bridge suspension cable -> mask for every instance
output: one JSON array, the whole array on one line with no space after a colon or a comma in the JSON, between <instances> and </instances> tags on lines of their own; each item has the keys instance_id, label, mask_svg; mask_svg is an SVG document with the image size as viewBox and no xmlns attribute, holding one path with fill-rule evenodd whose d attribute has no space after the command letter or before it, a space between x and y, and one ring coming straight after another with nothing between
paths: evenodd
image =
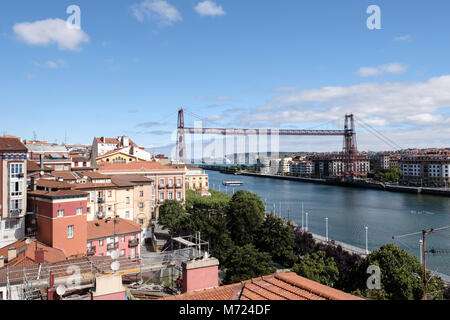
<instances>
[{"instance_id":1,"label":"bridge suspension cable","mask_svg":"<svg viewBox=\"0 0 450 320\"><path fill-rule=\"evenodd\" d=\"M399 150L404 149L404 148L385 135L368 124L361 119L355 117L356 122L361 126L367 129L369 133L370 133L391 147Z\"/></svg>"}]
</instances>

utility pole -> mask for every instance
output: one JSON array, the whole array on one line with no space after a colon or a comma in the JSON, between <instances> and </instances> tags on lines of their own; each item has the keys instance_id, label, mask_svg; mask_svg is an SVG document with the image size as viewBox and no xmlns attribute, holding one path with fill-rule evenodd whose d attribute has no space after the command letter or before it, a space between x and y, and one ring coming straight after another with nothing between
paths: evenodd
<instances>
[{"instance_id":1,"label":"utility pole","mask_svg":"<svg viewBox=\"0 0 450 320\"><path fill-rule=\"evenodd\" d=\"M326 226L326 242L328 242L328 217L325 218Z\"/></svg>"},{"instance_id":2,"label":"utility pole","mask_svg":"<svg viewBox=\"0 0 450 320\"><path fill-rule=\"evenodd\" d=\"M450 224L449 226L447 226L435 229L431 228L430 230L423 230L420 232L411 233L392 237L394 239L402 238L411 236L416 235L422 234L422 238L421 242L423 261L423 275L424 291L423 300L427 300L427 286L428 288L426 269L426 236L427 234L431 234L437 231L448 229L450 228Z\"/></svg>"}]
</instances>

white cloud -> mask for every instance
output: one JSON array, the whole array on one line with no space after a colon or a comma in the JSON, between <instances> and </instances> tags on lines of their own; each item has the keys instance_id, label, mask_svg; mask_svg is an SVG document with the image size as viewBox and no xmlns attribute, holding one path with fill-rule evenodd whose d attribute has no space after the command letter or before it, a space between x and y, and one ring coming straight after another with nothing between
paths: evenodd
<instances>
[{"instance_id":1,"label":"white cloud","mask_svg":"<svg viewBox=\"0 0 450 320\"><path fill-rule=\"evenodd\" d=\"M138 4L134 4L131 8L132 12L136 18L139 22L143 22L146 18L159 24L159 26L170 26L174 23L178 21L182 21L181 15L177 9L164 0L146 0Z\"/></svg>"},{"instance_id":2,"label":"white cloud","mask_svg":"<svg viewBox=\"0 0 450 320\"><path fill-rule=\"evenodd\" d=\"M205 0L207 1L200 2L196 5L195 10L197 13L203 16L223 16L226 14L222 7L218 5L214 2L209 0Z\"/></svg>"},{"instance_id":3,"label":"white cloud","mask_svg":"<svg viewBox=\"0 0 450 320\"><path fill-rule=\"evenodd\" d=\"M33 79L36 77L34 74L27 74L26 77L28 80L32 80Z\"/></svg>"},{"instance_id":4,"label":"white cloud","mask_svg":"<svg viewBox=\"0 0 450 320\"><path fill-rule=\"evenodd\" d=\"M358 118L371 125L381 127L396 125L425 126L434 126L449 125L450 117L439 111L445 108L450 109L450 75L432 78L424 82L409 83L405 82L365 83L350 86L332 87L324 87L305 90L273 99L269 101L263 106L258 107L237 117L237 121L250 123L256 121L265 126L272 125L282 125L286 123L298 123L317 122L321 123L329 121L342 120L345 113L354 113Z\"/></svg>"},{"instance_id":5,"label":"white cloud","mask_svg":"<svg viewBox=\"0 0 450 320\"><path fill-rule=\"evenodd\" d=\"M28 22L18 23L13 26L14 32L19 39L31 45L47 46L53 44L57 44L60 50L65 50L78 51L80 44L89 41L89 37L82 29L69 26L69 25L66 21L59 19L49 19L32 22L33 23Z\"/></svg>"},{"instance_id":6,"label":"white cloud","mask_svg":"<svg viewBox=\"0 0 450 320\"><path fill-rule=\"evenodd\" d=\"M63 59L59 59L55 61L50 60L45 62L45 64L48 68L52 69L55 69L66 65L65 61Z\"/></svg>"},{"instance_id":7,"label":"white cloud","mask_svg":"<svg viewBox=\"0 0 450 320\"><path fill-rule=\"evenodd\" d=\"M392 63L388 64L375 67L362 67L358 70L357 74L363 77L376 76L381 75L387 73L396 74L400 74L406 72L408 68L408 66L400 64L401 63Z\"/></svg>"},{"instance_id":8,"label":"white cloud","mask_svg":"<svg viewBox=\"0 0 450 320\"><path fill-rule=\"evenodd\" d=\"M409 33L408 35L398 36L393 39L396 41L406 41L411 40L412 37Z\"/></svg>"}]
</instances>

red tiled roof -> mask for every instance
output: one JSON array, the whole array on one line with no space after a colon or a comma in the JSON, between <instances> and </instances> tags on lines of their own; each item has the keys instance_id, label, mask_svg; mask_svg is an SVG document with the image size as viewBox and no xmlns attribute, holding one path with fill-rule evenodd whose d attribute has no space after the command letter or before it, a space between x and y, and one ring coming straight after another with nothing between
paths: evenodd
<instances>
[{"instance_id":1,"label":"red tiled roof","mask_svg":"<svg viewBox=\"0 0 450 320\"><path fill-rule=\"evenodd\" d=\"M64 180L77 180L77 178L73 175L71 171L53 171L52 174L53 175L57 178L61 177Z\"/></svg>"},{"instance_id":2,"label":"red tiled roof","mask_svg":"<svg viewBox=\"0 0 450 320\"><path fill-rule=\"evenodd\" d=\"M81 191L71 190L61 190L50 192L42 190L37 190L35 191L28 191L28 195L32 196L51 197L55 197L74 196L78 196L76 195L83 196L88 196L88 194Z\"/></svg>"},{"instance_id":3,"label":"red tiled roof","mask_svg":"<svg viewBox=\"0 0 450 320\"><path fill-rule=\"evenodd\" d=\"M44 168L40 168L39 164L37 162L33 161L27 160L27 171L30 172L38 171L51 172L52 170L51 168L44 166Z\"/></svg>"},{"instance_id":4,"label":"red tiled roof","mask_svg":"<svg viewBox=\"0 0 450 320\"><path fill-rule=\"evenodd\" d=\"M111 179L112 183L118 186L133 186L141 184L147 184L153 182L153 179L148 178L138 175L133 175L129 174L131 175L115 175L111 177Z\"/></svg>"},{"instance_id":5,"label":"red tiled roof","mask_svg":"<svg viewBox=\"0 0 450 320\"><path fill-rule=\"evenodd\" d=\"M273 275L256 278L239 283L208 289L184 293L184 294L162 298L166 300L364 300L364 299L324 285L297 275L291 271L287 273L280 273Z\"/></svg>"},{"instance_id":6,"label":"red tiled roof","mask_svg":"<svg viewBox=\"0 0 450 320\"><path fill-rule=\"evenodd\" d=\"M99 165L99 170L105 172L124 171L122 172L129 171L144 171L159 170L184 171L181 169L177 169L171 166L163 165L157 162L149 161L140 161L124 164L103 164L103 163Z\"/></svg>"},{"instance_id":7,"label":"red tiled roof","mask_svg":"<svg viewBox=\"0 0 450 320\"><path fill-rule=\"evenodd\" d=\"M36 183L37 186L40 187L56 189L71 189L72 187L72 185L67 183L54 180L39 179Z\"/></svg>"},{"instance_id":8,"label":"red tiled roof","mask_svg":"<svg viewBox=\"0 0 450 320\"><path fill-rule=\"evenodd\" d=\"M135 233L140 233L142 230L140 226L132 221L120 218L116 218L116 224L114 224L114 219L108 220L104 220L90 221L87 222L87 239L97 239L109 237L116 235Z\"/></svg>"},{"instance_id":9,"label":"red tiled roof","mask_svg":"<svg viewBox=\"0 0 450 320\"><path fill-rule=\"evenodd\" d=\"M27 152L28 150L24 144L17 138L4 137L0 137L0 151L7 152Z\"/></svg>"},{"instance_id":10,"label":"red tiled roof","mask_svg":"<svg viewBox=\"0 0 450 320\"><path fill-rule=\"evenodd\" d=\"M85 172L81 172L78 174L85 176L86 176L92 179L109 179L110 177L100 173L100 172L91 171L87 171Z\"/></svg>"},{"instance_id":11,"label":"red tiled roof","mask_svg":"<svg viewBox=\"0 0 450 320\"><path fill-rule=\"evenodd\" d=\"M31 265L36 263L35 258L35 254L36 248L44 250L44 258L45 262L55 262L67 259L66 255L59 249L50 247L46 245L35 240L30 240L30 244L26 244L26 239L24 238L13 243L0 249L0 256L8 257L8 249L12 247L16 248L17 252L16 258L6 263L5 262L5 266L16 266Z\"/></svg>"}]
</instances>

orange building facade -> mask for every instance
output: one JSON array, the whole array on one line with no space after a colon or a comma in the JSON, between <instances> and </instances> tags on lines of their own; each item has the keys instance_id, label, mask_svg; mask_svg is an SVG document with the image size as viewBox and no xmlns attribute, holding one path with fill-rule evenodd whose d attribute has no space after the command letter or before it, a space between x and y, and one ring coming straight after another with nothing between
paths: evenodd
<instances>
[{"instance_id":1,"label":"orange building facade","mask_svg":"<svg viewBox=\"0 0 450 320\"><path fill-rule=\"evenodd\" d=\"M62 250L66 256L82 255L86 254L87 236L87 200L88 194L79 191L69 190L63 190L50 192L46 191L38 190L28 192L28 204L34 215L37 229L36 238L39 241L49 246Z\"/></svg>"}]
</instances>

